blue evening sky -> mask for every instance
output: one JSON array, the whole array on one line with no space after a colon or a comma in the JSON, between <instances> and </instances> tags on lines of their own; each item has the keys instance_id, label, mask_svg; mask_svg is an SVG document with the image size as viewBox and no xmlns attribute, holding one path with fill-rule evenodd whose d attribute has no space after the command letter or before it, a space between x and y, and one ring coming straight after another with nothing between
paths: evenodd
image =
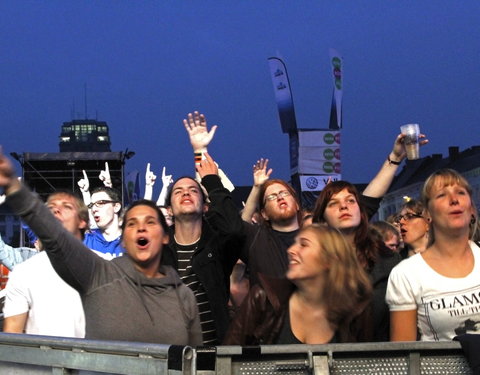
<instances>
[{"instance_id":1,"label":"blue evening sky","mask_svg":"<svg viewBox=\"0 0 480 375\"><path fill-rule=\"evenodd\" d=\"M289 179L288 136L281 132L267 61L269 56L280 55L286 62L294 97L298 126L302 128L320 128L328 126L332 89L328 53L330 46L340 51L344 59L344 76L342 150L343 178L355 182L365 182L372 178L391 148L401 124L417 121L431 141L422 154L447 153L450 144L464 149L480 143L477 127L480 120L480 2L476 0L448 1L437 0L425 1L244 1L46 0L42 1L2 0L0 4L0 95L1 143L6 152L57 152L61 124L72 119L72 107L77 118L85 118L84 85L88 87L88 116L109 123L113 151L134 150L137 155L128 162L126 170L139 169L142 177L148 161L158 176L164 164L174 176L191 174L193 161L190 145L181 121L189 111L198 110L206 114L209 124L219 124L219 129L209 150L236 185L251 185L251 166L260 157L270 158L275 177Z\"/></svg>"}]
</instances>

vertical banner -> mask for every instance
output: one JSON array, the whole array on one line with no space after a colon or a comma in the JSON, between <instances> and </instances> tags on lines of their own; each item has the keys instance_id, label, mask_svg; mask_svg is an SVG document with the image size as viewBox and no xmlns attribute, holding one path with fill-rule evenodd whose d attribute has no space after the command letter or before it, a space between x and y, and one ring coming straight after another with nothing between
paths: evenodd
<instances>
[{"instance_id":1,"label":"vertical banner","mask_svg":"<svg viewBox=\"0 0 480 375\"><path fill-rule=\"evenodd\" d=\"M334 49L330 49L329 52L334 87L333 92L330 120L329 129L342 129L342 97L343 75L343 60L339 53Z\"/></svg>"},{"instance_id":2,"label":"vertical banner","mask_svg":"<svg viewBox=\"0 0 480 375\"><path fill-rule=\"evenodd\" d=\"M296 132L297 128L295 113L290 85L285 65L281 59L276 57L271 57L268 59L272 81L280 119L282 130L285 133L291 133Z\"/></svg>"},{"instance_id":3,"label":"vertical banner","mask_svg":"<svg viewBox=\"0 0 480 375\"><path fill-rule=\"evenodd\" d=\"M140 198L139 174L140 173L136 170L129 172L125 179L125 193L126 191L125 200L125 205L128 205L132 203Z\"/></svg>"}]
</instances>

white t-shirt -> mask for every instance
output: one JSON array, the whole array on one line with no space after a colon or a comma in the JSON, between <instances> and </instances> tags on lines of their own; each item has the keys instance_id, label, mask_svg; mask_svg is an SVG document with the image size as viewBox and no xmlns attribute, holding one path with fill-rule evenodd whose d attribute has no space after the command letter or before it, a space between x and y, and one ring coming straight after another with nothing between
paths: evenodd
<instances>
[{"instance_id":1,"label":"white t-shirt","mask_svg":"<svg viewBox=\"0 0 480 375\"><path fill-rule=\"evenodd\" d=\"M386 301L389 306L390 311L398 311L417 310L417 322L422 341L429 341L450 340L461 333L480 333L480 249L475 243L469 242L474 256L474 268L470 274L462 278L451 278L443 276L435 271L426 263L421 254L417 254L403 261L392 270L389 278L386 296Z\"/></svg>"},{"instance_id":2,"label":"white t-shirt","mask_svg":"<svg viewBox=\"0 0 480 375\"><path fill-rule=\"evenodd\" d=\"M78 292L68 285L58 276L45 252L40 252L39 254L16 266L14 270L9 274L9 279L5 288L6 294L4 310L4 316L8 317L28 312L28 316L25 329L26 333L33 334L85 338L85 318L82 303Z\"/></svg>"}]
</instances>

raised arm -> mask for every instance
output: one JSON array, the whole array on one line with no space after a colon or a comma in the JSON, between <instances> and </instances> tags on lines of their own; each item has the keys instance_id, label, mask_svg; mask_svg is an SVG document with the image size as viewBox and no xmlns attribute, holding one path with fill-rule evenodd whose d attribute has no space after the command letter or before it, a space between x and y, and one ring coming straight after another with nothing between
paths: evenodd
<instances>
[{"instance_id":1,"label":"raised arm","mask_svg":"<svg viewBox=\"0 0 480 375\"><path fill-rule=\"evenodd\" d=\"M207 147L211 141L217 129L217 125L213 125L210 131L208 131L206 118L205 118L204 114L201 114L197 110L192 113L187 114L187 119L183 119L183 123L188 134L195 156L196 160L198 155L201 160L206 158L201 155L208 151Z\"/></svg>"},{"instance_id":2,"label":"raised arm","mask_svg":"<svg viewBox=\"0 0 480 375\"><path fill-rule=\"evenodd\" d=\"M173 176L171 175L166 175L166 167L164 166L162 170L162 188L156 203L157 206L165 206L166 198L168 191L169 186L173 183Z\"/></svg>"},{"instance_id":3,"label":"raised arm","mask_svg":"<svg viewBox=\"0 0 480 375\"><path fill-rule=\"evenodd\" d=\"M105 162L105 170L102 170L99 175L99 179L103 182L104 186L111 188L113 187L111 179L111 175L110 175L108 162Z\"/></svg>"},{"instance_id":4,"label":"raised arm","mask_svg":"<svg viewBox=\"0 0 480 375\"><path fill-rule=\"evenodd\" d=\"M56 271L66 282L79 291L86 290L92 280L95 263L104 261L83 245L83 243L66 230L60 222L55 218L47 207L37 196L19 182L15 176L15 172L10 160L0 151L0 187L4 188L6 195L6 202L12 210L16 214L31 228L41 241Z\"/></svg>"},{"instance_id":5,"label":"raised arm","mask_svg":"<svg viewBox=\"0 0 480 375\"><path fill-rule=\"evenodd\" d=\"M150 163L147 163L145 178L145 188L144 199L151 200L152 200L153 192L153 187L155 183L155 181L157 177L150 169Z\"/></svg>"},{"instance_id":6,"label":"raised arm","mask_svg":"<svg viewBox=\"0 0 480 375\"><path fill-rule=\"evenodd\" d=\"M83 174L83 178L78 181L78 185L82 194L83 199L84 203L88 206L91 202L91 196L89 190L90 186L89 185L89 180L87 174L85 170L82 170Z\"/></svg>"},{"instance_id":7,"label":"raised arm","mask_svg":"<svg viewBox=\"0 0 480 375\"><path fill-rule=\"evenodd\" d=\"M205 115L196 111L187 115L187 119L182 120L188 134L194 153L195 165L199 165L200 161L205 160L205 154L208 152L207 147L211 142L218 127L217 125L213 125L209 132ZM220 178L224 187L230 191L230 192L234 190L234 185L227 176L221 169L218 169L218 175ZM196 178L200 183L201 177L196 172Z\"/></svg>"},{"instance_id":8,"label":"raised arm","mask_svg":"<svg viewBox=\"0 0 480 375\"><path fill-rule=\"evenodd\" d=\"M269 178L272 172L271 168L267 170L268 164L268 159L260 158L253 166L253 180L254 182L250 193L245 204L242 214L242 220L251 223L254 214L258 208L257 204L259 196L260 191L262 186Z\"/></svg>"},{"instance_id":9,"label":"raised arm","mask_svg":"<svg viewBox=\"0 0 480 375\"><path fill-rule=\"evenodd\" d=\"M406 151L404 143L405 135L401 134L396 137L393 148L391 152L383 163L378 173L370 182L363 192L363 195L374 198L380 198L384 196L388 190L398 169L399 166L406 156ZM425 135L421 133L420 138L422 138L419 145L423 146L429 142L425 139Z\"/></svg>"},{"instance_id":10,"label":"raised arm","mask_svg":"<svg viewBox=\"0 0 480 375\"><path fill-rule=\"evenodd\" d=\"M230 193L222 184L218 175L218 167L210 155L207 152L205 155L206 159L201 161L197 166L197 170L201 178L202 184L207 191L210 202L209 208L206 214L207 221L215 230L224 235L233 236L237 237L242 235L242 228L243 224L239 213Z\"/></svg>"},{"instance_id":11,"label":"raised arm","mask_svg":"<svg viewBox=\"0 0 480 375\"><path fill-rule=\"evenodd\" d=\"M0 234L0 262L10 270L12 270L17 264L21 263L26 260L35 255L38 254L38 250L26 247L21 247L15 248L5 243Z\"/></svg>"}]
</instances>

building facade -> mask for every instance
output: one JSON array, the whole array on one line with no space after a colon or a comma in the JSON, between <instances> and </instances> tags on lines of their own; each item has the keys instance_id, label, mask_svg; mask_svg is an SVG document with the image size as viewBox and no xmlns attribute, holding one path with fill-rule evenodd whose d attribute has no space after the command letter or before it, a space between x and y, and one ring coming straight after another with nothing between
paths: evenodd
<instances>
[{"instance_id":1,"label":"building facade","mask_svg":"<svg viewBox=\"0 0 480 375\"><path fill-rule=\"evenodd\" d=\"M398 212L405 200L404 196L416 199L420 197L421 190L425 180L435 171L442 168L450 168L455 170L462 174L469 182L473 190L473 197L478 210L480 207L480 146L475 146L460 152L458 147L453 146L449 148L448 155L444 158L442 154L435 154L413 161L407 161L400 173L396 176L388 192L383 199L378 212L378 220L384 220L390 215Z\"/></svg>"}]
</instances>

